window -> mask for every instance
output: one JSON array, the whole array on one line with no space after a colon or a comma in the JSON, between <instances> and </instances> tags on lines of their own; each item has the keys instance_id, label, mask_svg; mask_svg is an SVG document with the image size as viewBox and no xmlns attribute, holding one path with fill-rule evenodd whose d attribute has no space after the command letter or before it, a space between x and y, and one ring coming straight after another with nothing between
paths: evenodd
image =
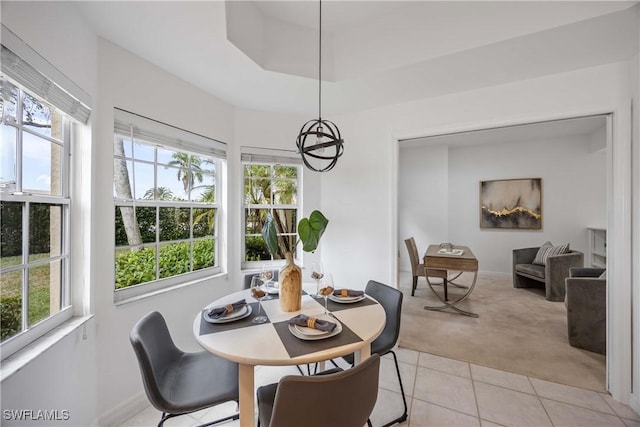
<instances>
[{"instance_id":1,"label":"window","mask_svg":"<svg viewBox=\"0 0 640 427\"><path fill-rule=\"evenodd\" d=\"M244 198L244 228L244 267L251 267L253 263L275 259L284 259L284 251L280 251L272 257L267 248L261 234L262 228L268 213L272 215L276 223L279 235L291 239L297 239L297 225L300 209L301 179L301 173L298 159L276 156L255 155L243 153L242 158Z\"/></svg>"},{"instance_id":2,"label":"window","mask_svg":"<svg viewBox=\"0 0 640 427\"><path fill-rule=\"evenodd\" d=\"M219 185L223 163L224 145L218 142L117 109L114 138L115 266L116 300L220 272L218 252L219 230L218 222L220 205ZM212 150L216 145L220 150Z\"/></svg>"},{"instance_id":3,"label":"window","mask_svg":"<svg viewBox=\"0 0 640 427\"><path fill-rule=\"evenodd\" d=\"M76 186L71 176L82 176L82 170L73 170L83 159L84 152L81 148L83 126L89 122L91 97L71 80L4 26L1 25L0 126L0 346L2 358L8 357L75 315L88 314L88 303L82 296L82 283L71 284L72 278L84 263L84 253L69 250L71 239L77 237L69 224L85 225L88 220L73 192ZM74 307L72 301L81 303ZM71 161L72 152L75 160Z\"/></svg>"},{"instance_id":4,"label":"window","mask_svg":"<svg viewBox=\"0 0 640 427\"><path fill-rule=\"evenodd\" d=\"M1 80L2 98L0 102L1 130L0 152L1 156L0 173L0 272L1 278L0 309L1 313L0 330L3 344L62 312L68 311L70 316L68 227L70 206L69 184L70 122L69 117L56 108L5 80ZM3 356L8 356L3 345Z\"/></svg>"}]
</instances>

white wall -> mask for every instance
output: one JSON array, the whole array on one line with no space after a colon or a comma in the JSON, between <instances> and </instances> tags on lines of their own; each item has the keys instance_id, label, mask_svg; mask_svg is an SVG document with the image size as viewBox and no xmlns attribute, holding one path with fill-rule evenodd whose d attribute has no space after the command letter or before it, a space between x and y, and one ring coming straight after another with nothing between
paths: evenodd
<instances>
[{"instance_id":1,"label":"white wall","mask_svg":"<svg viewBox=\"0 0 640 427\"><path fill-rule=\"evenodd\" d=\"M96 212L93 223L95 228L91 251L97 261L94 265L96 279L93 284L95 295L95 311L98 324L97 348L98 384L98 401L97 410L102 422L116 421L118 416L126 415L133 405L147 402L142 396L142 385L138 368L128 337L130 329L137 320L150 311L157 310L165 316L176 344L184 349L199 349L192 333L193 320L205 301L212 301L235 288L225 275L193 285L117 306L113 304L114 263L113 242L114 228L114 211L112 194L113 166L113 108L117 107L212 138L229 143L233 143L233 108L215 98L161 70L121 48L100 39L98 46L98 75L99 93L94 155L95 171L93 182L93 205ZM139 399L131 399L137 394Z\"/></svg>"},{"instance_id":2,"label":"white wall","mask_svg":"<svg viewBox=\"0 0 640 427\"><path fill-rule=\"evenodd\" d=\"M49 348L29 364L6 379L1 384L1 409L68 410L70 421L47 422L51 425L65 425L84 426L91 425L95 419L97 400L96 351L96 320L91 318L85 325L86 329L76 330ZM1 1L2 23L90 95L95 102L97 95L97 47L95 35L91 29L87 27L75 8L68 4L49 2L13 2ZM74 153L78 163L86 162L82 174L88 180L74 189L88 195L88 181L91 175L90 158L91 152L89 140L85 147L77 147ZM74 285L81 293L90 294L89 287L91 280L89 269L81 266L72 278ZM73 243L90 241L88 223L73 231L71 238ZM89 203L81 205L76 203L72 208L74 212L89 216L91 209ZM2 425L43 425L43 421L19 422L2 419ZM81 245L70 248L82 263L89 260L88 254L81 253ZM74 313L81 316L86 308L79 303ZM92 130L88 127L85 133L90 140ZM73 303L77 303L76 294ZM86 331L86 340L82 337Z\"/></svg>"},{"instance_id":3,"label":"white wall","mask_svg":"<svg viewBox=\"0 0 640 427\"><path fill-rule=\"evenodd\" d=\"M629 104L628 63L620 63L509 84L356 113L335 118L345 138L345 153L334 170L322 178L322 206L338 230L324 241L324 264L336 265L336 273L353 285L364 284L371 278L392 284L396 281L395 261L398 243L406 236L396 236L394 225L398 201L396 191L403 183L395 178L399 170L396 139L429 136L464 130L486 129L508 124L527 123L556 118L564 118L613 111ZM477 210L473 208L473 224L477 223ZM374 264L364 268L372 259ZM401 246L401 256L406 250ZM354 263L344 263L345 258ZM477 194L472 200L477 203Z\"/></svg>"},{"instance_id":4,"label":"white wall","mask_svg":"<svg viewBox=\"0 0 640 427\"><path fill-rule=\"evenodd\" d=\"M613 129L616 137L612 158L617 169L612 182L612 198L620 202L610 206L607 215L608 227L612 233L611 242L622 241L620 248L610 244L610 250L616 253L619 268L612 268L613 302L619 304L613 315L612 325L617 331L629 327L629 313L622 304L629 300L631 287L625 287L630 281L630 251L625 248L623 232L628 226L623 222L612 222L614 218L623 218L630 195L622 181L624 172L619 167L627 157L631 126L629 112L631 93L629 62L621 62L502 85L350 114L333 118L340 126L345 139L345 154L334 170L322 179L322 205L338 232L324 240L323 262L333 266L335 273L351 285L364 285L369 278L395 285L397 274L397 184L398 168L397 139L427 136L586 115L616 112ZM630 390L630 367L629 339L619 336L617 352L611 366L616 368L612 393L617 399L628 399ZM634 282L633 289L639 290L640 284ZM478 220L474 209L474 224Z\"/></svg>"},{"instance_id":5,"label":"white wall","mask_svg":"<svg viewBox=\"0 0 640 427\"><path fill-rule=\"evenodd\" d=\"M514 248L538 246L549 239L554 245L569 242L573 249L587 252L587 226L606 224L606 154L604 150L592 152L593 139L590 134L580 137L538 140L518 140L505 144L490 144L467 146L455 146L455 138L451 148L441 145L400 149L399 159L398 228L398 246L404 249L403 236L415 235L425 238L418 251L426 250L426 245L446 241L469 246L477 257L480 271L511 274L511 252ZM543 181L543 230L503 230L479 228L479 182L483 180L521 178L541 177ZM406 252L401 250L401 269L411 271ZM434 165L434 160L442 160Z\"/></svg>"},{"instance_id":6,"label":"white wall","mask_svg":"<svg viewBox=\"0 0 640 427\"><path fill-rule=\"evenodd\" d=\"M429 244L448 241L449 215L449 151L445 145L431 146L425 146L401 148L399 153L398 184L398 251L400 255L400 270L411 272L411 266L404 240L410 237L414 237L420 257Z\"/></svg>"},{"instance_id":7,"label":"white wall","mask_svg":"<svg viewBox=\"0 0 640 427\"><path fill-rule=\"evenodd\" d=\"M606 151L594 152L589 151L590 141L587 137L570 139L538 141L500 145L479 146L451 149L450 154L450 169L449 240L453 242L467 242L479 261L480 271L498 272L511 274L512 249L538 246L549 240L555 245L570 243L571 248L587 253L587 227L606 223ZM542 187L543 229L534 231L479 229L479 211L478 188L480 180L522 178L542 177Z\"/></svg>"},{"instance_id":8,"label":"white wall","mask_svg":"<svg viewBox=\"0 0 640 427\"><path fill-rule=\"evenodd\" d=\"M75 8L60 2L3 2L1 21L91 95L94 100L92 154L92 224L90 240L91 274L84 279L91 285L95 319L87 324L85 341L79 329L2 383L2 410L13 404L27 409L70 409L73 425L84 426L92 424L97 416L105 423L127 415L136 404L145 403L138 371L128 339L128 332L135 321L148 311L159 310L164 313L177 344L186 349L198 348L191 333L192 316L207 302L236 287L224 277L120 306L113 305L113 262L112 143L113 107L117 106L233 144L236 132L240 142L258 139L263 130L254 123L260 123L273 137L295 122L294 118L267 124L274 116L233 110L229 106L118 48L103 42L97 47L95 35L82 24ZM330 119L338 123L346 139L346 151L335 169L321 178L320 198L322 209L331 222L321 244L323 262L345 286L363 287L369 278L395 284L398 230L397 225L397 138L438 134L450 130L472 129L611 111L623 111L630 98L629 73L637 78L637 58L634 75L625 62L347 115ZM268 145L290 148L293 140L282 136L278 142L269 138ZM238 235L239 224L229 217L229 236ZM616 129L623 136L630 126L622 120ZM634 239L638 241L640 219L636 210ZM638 283L636 271L634 311L638 313ZM189 105L189 109L171 109L171 105ZM640 151L636 136L634 150ZM636 326L635 343L640 342ZM240 265L237 258L230 265ZM638 100L637 82L634 93Z\"/></svg>"},{"instance_id":9,"label":"white wall","mask_svg":"<svg viewBox=\"0 0 640 427\"><path fill-rule=\"evenodd\" d=\"M239 165L239 150L243 147L251 147L286 150L295 155L296 146L295 144L296 138L301 127L310 117L300 115L263 112L243 109L236 109L234 115L234 154L230 162L235 169L232 183L230 205L238 209L237 214L231 213L232 218L240 218L242 206L242 171ZM303 193L298 196L301 197L303 211L302 216L307 217L315 209L321 210L320 201L321 175L302 167L302 173ZM231 262L229 266L230 271L240 271L241 267L240 246L242 226L239 220L231 222L231 226L235 227L232 232L233 240L238 245L234 251L230 252ZM315 253L302 252L302 260L297 261L300 267L310 266L314 261L320 259L323 248L324 237ZM329 217L330 222L325 233L331 233L332 225ZM307 273L303 271L303 278Z\"/></svg>"}]
</instances>

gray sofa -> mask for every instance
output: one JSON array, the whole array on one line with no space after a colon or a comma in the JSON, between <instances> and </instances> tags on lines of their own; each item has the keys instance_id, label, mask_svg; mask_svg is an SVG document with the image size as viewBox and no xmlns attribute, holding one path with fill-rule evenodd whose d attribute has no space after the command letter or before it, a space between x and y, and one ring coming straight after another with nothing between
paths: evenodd
<instances>
[{"instance_id":1,"label":"gray sofa","mask_svg":"<svg viewBox=\"0 0 640 427\"><path fill-rule=\"evenodd\" d=\"M571 346L606 355L606 279L598 278L605 270L601 268L571 268L569 277L565 279L566 295L565 304L567 311L567 326L569 342Z\"/></svg>"},{"instance_id":2,"label":"gray sofa","mask_svg":"<svg viewBox=\"0 0 640 427\"><path fill-rule=\"evenodd\" d=\"M532 247L530 248L514 249L512 257L513 275L513 286L516 288L539 287L543 285L545 289L546 299L550 301L562 302L565 298L565 278L569 277L569 269L573 267L584 267L584 254L579 251L571 250L567 253L561 255L551 256L547 258L546 265L532 264L540 247Z\"/></svg>"}]
</instances>

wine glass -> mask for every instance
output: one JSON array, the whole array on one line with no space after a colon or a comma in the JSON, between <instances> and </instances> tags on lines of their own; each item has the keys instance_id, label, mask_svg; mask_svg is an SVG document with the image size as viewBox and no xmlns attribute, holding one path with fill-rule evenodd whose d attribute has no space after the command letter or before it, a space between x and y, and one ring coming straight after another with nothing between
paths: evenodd
<instances>
[{"instance_id":1,"label":"wine glass","mask_svg":"<svg viewBox=\"0 0 640 427\"><path fill-rule=\"evenodd\" d=\"M256 275L251 280L251 289L250 287L252 297L258 301L258 315L252 320L252 324L253 323L259 324L267 322L267 317L261 314L261 301L266 296L266 292L263 288L263 283L260 277Z\"/></svg>"},{"instance_id":2,"label":"wine glass","mask_svg":"<svg viewBox=\"0 0 640 427\"><path fill-rule=\"evenodd\" d=\"M320 293L324 298L324 306L325 310L323 314L324 316L328 316L329 314L327 307L327 299L329 295L333 294L334 288L334 284L332 274L324 274L322 282L324 286L320 289Z\"/></svg>"},{"instance_id":3,"label":"wine glass","mask_svg":"<svg viewBox=\"0 0 640 427\"><path fill-rule=\"evenodd\" d=\"M260 274L260 278L263 283L265 288L266 294L263 300L268 300L272 299L272 298L268 291L273 278L273 271L270 263L266 263L268 264L263 265Z\"/></svg>"},{"instance_id":4,"label":"wine glass","mask_svg":"<svg viewBox=\"0 0 640 427\"><path fill-rule=\"evenodd\" d=\"M315 280L316 282L316 295L320 295L320 280L323 278L324 274L323 266L321 262L313 262L311 268L311 278Z\"/></svg>"}]
</instances>

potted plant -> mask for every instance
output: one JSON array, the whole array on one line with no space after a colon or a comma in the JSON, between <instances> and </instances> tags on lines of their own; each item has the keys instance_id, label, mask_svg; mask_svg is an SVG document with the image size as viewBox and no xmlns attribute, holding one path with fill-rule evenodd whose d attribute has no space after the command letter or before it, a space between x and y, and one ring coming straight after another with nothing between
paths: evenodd
<instances>
[{"instance_id":1,"label":"potted plant","mask_svg":"<svg viewBox=\"0 0 640 427\"><path fill-rule=\"evenodd\" d=\"M297 231L299 239L294 236L282 236L286 232L282 223L269 214L262 229L262 235L268 250L273 257L281 251L285 253L286 265L279 271L280 299L281 309L286 312L298 311L301 307L302 287L302 276L301 269L294 263L294 252L299 241L303 243L302 249L306 252L314 252L316 249L329 221L320 211L314 210L308 218L303 218L299 221Z\"/></svg>"}]
</instances>

